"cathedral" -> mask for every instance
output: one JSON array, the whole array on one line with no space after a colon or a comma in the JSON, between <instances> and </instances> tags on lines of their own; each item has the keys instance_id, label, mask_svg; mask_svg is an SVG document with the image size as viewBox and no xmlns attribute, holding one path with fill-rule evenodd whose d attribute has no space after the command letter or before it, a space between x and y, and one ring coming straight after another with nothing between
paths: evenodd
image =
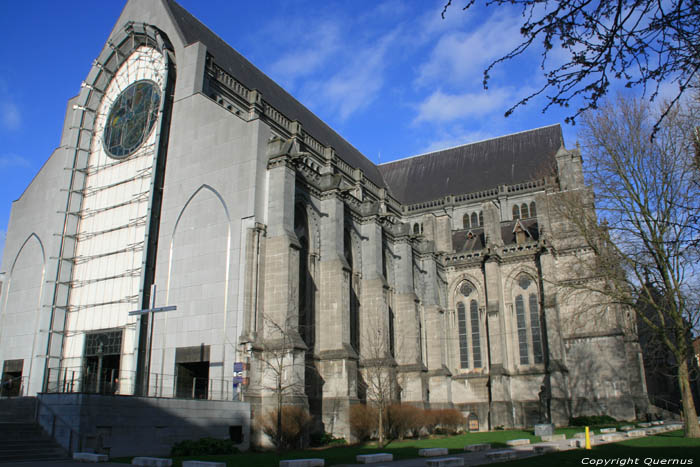
<instances>
[{"instance_id":1,"label":"cathedral","mask_svg":"<svg viewBox=\"0 0 700 467\"><path fill-rule=\"evenodd\" d=\"M12 208L0 274L0 359L3 395L83 393L249 403L253 414L275 407L278 399L307 408L317 429L350 439L350 406L373 401L377 370L389 376L390 400L429 408L457 408L481 429L531 426L544 418L562 426L577 415L605 414L627 420L646 410L643 364L629 311L610 304L603 320L585 312L586 299L566 292L559 284L579 280L573 259L592 254L555 208L569 192L585 192L580 151L565 147L560 126L553 125L376 165L173 0L129 1L77 94L68 103L60 144Z\"/></svg>"}]
</instances>

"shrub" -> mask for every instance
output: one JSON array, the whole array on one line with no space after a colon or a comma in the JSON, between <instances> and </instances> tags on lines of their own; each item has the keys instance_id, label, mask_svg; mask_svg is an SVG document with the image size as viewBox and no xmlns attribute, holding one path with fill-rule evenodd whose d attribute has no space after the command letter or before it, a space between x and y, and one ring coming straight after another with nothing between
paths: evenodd
<instances>
[{"instance_id":1,"label":"shrub","mask_svg":"<svg viewBox=\"0 0 700 467\"><path fill-rule=\"evenodd\" d=\"M421 418L421 424L423 428L430 435L434 434L437 426L439 422L439 415L437 410L426 409L422 411Z\"/></svg>"},{"instance_id":2,"label":"shrub","mask_svg":"<svg viewBox=\"0 0 700 467\"><path fill-rule=\"evenodd\" d=\"M261 430L268 436L278 449L282 449L294 447L301 447L303 436L312 421L312 417L304 408L297 406L282 406L282 432L279 441L277 435L277 409L270 410L262 417L256 421Z\"/></svg>"},{"instance_id":3,"label":"shrub","mask_svg":"<svg viewBox=\"0 0 700 467\"><path fill-rule=\"evenodd\" d=\"M463 430L466 422L465 418L459 410L455 409L444 409L435 411L437 413L438 423L442 432L449 434L455 434L458 432Z\"/></svg>"},{"instance_id":4,"label":"shrub","mask_svg":"<svg viewBox=\"0 0 700 467\"><path fill-rule=\"evenodd\" d=\"M174 444L171 450L171 456L175 457L205 455L214 455L235 454L239 451L231 440L226 440L210 438L203 438L198 440L185 440Z\"/></svg>"},{"instance_id":5,"label":"shrub","mask_svg":"<svg viewBox=\"0 0 700 467\"><path fill-rule=\"evenodd\" d=\"M360 441L368 440L377 429L377 413L376 409L365 404L357 404L350 407L350 426L352 434Z\"/></svg>"},{"instance_id":6,"label":"shrub","mask_svg":"<svg viewBox=\"0 0 700 467\"><path fill-rule=\"evenodd\" d=\"M569 424L572 426L592 426L613 424L617 423L617 420L607 415L594 415L592 416L586 416L574 417L570 419Z\"/></svg>"},{"instance_id":7,"label":"shrub","mask_svg":"<svg viewBox=\"0 0 700 467\"><path fill-rule=\"evenodd\" d=\"M410 433L417 434L420 430L422 426L421 421L421 416L422 410L414 406L408 405L395 404L387 407L387 432L390 438L394 438L402 439Z\"/></svg>"},{"instance_id":8,"label":"shrub","mask_svg":"<svg viewBox=\"0 0 700 467\"><path fill-rule=\"evenodd\" d=\"M347 444L347 441L343 438L338 438L334 437L331 433L323 432L325 433L313 433L310 438L312 446L316 447L327 446L338 446Z\"/></svg>"}]
</instances>

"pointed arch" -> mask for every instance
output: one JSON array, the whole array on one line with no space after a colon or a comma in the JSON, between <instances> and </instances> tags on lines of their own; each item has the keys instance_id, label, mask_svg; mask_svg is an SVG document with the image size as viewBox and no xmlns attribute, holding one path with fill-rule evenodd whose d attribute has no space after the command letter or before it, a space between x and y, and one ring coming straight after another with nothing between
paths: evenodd
<instances>
[{"instance_id":1,"label":"pointed arch","mask_svg":"<svg viewBox=\"0 0 700 467\"><path fill-rule=\"evenodd\" d=\"M230 212L225 201L219 192L208 184L201 184L189 197L180 211L174 224L170 242L167 279L166 290L166 303L169 303L172 289L173 273L173 269L175 265L175 254L178 246L179 234L184 219L195 201L207 193L211 195L215 202L223 211L225 215L225 243L224 248L226 257L225 262L223 300L223 304L224 313L227 308L228 291L230 272L231 236L231 221ZM203 230L218 225L216 224L208 225L197 225L198 230ZM199 243L194 243L195 246L204 245L205 241L200 234Z\"/></svg>"}]
</instances>

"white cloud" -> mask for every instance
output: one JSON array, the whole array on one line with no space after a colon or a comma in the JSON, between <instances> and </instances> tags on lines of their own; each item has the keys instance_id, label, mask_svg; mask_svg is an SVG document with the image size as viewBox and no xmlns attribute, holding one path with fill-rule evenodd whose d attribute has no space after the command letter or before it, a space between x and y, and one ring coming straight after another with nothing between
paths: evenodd
<instances>
[{"instance_id":1,"label":"white cloud","mask_svg":"<svg viewBox=\"0 0 700 467\"><path fill-rule=\"evenodd\" d=\"M0 106L0 119L4 127L10 130L17 130L21 125L21 115L18 107L14 103L10 102L3 102Z\"/></svg>"},{"instance_id":2,"label":"white cloud","mask_svg":"<svg viewBox=\"0 0 700 467\"><path fill-rule=\"evenodd\" d=\"M32 167L32 164L30 160L24 157L14 154L5 154L0 156L0 169L4 169L13 167L28 168Z\"/></svg>"},{"instance_id":3,"label":"white cloud","mask_svg":"<svg viewBox=\"0 0 700 467\"><path fill-rule=\"evenodd\" d=\"M364 48L359 44L352 51L352 55L344 65L338 68L330 78L320 81L312 81L307 84L303 92L303 100L325 108L344 120L354 113L366 107L374 100L384 84L384 74L387 64L387 54L399 36L398 29L386 34Z\"/></svg>"},{"instance_id":4,"label":"white cloud","mask_svg":"<svg viewBox=\"0 0 700 467\"><path fill-rule=\"evenodd\" d=\"M441 36L426 62L419 66L417 84L424 85L437 81L452 83L469 86L481 85L484 68L496 59L511 51L522 39L519 28L523 19L515 15L496 14L490 18L480 26L468 32L456 31L448 31Z\"/></svg>"},{"instance_id":5,"label":"white cloud","mask_svg":"<svg viewBox=\"0 0 700 467\"><path fill-rule=\"evenodd\" d=\"M302 35L304 44L286 53L269 67L275 76L291 85L295 78L312 74L325 64L341 46L339 24L329 21L320 24L316 30L308 31Z\"/></svg>"},{"instance_id":6,"label":"white cloud","mask_svg":"<svg viewBox=\"0 0 700 467\"><path fill-rule=\"evenodd\" d=\"M460 94L448 94L439 89L429 96L418 105L418 115L414 118L414 123L427 122L443 123L465 118L476 118L499 111L504 111L507 103L513 100L513 94L510 89L501 88L485 91L471 92Z\"/></svg>"}]
</instances>

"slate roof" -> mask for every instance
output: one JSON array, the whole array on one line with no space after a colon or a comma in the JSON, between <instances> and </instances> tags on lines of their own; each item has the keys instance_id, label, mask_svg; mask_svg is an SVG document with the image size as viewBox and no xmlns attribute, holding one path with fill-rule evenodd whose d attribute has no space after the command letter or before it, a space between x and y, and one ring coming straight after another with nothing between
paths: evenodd
<instances>
[{"instance_id":1,"label":"slate roof","mask_svg":"<svg viewBox=\"0 0 700 467\"><path fill-rule=\"evenodd\" d=\"M450 194L454 195L479 191L503 185L515 184L541 178L550 170L554 163L554 156L563 143L561 127L557 124L430 153L383 164L378 166L394 197L402 203L410 204L438 199Z\"/></svg>"},{"instance_id":2,"label":"slate roof","mask_svg":"<svg viewBox=\"0 0 700 467\"><path fill-rule=\"evenodd\" d=\"M204 44L218 66L225 70L248 88L260 91L265 100L289 119L299 121L307 132L324 145L333 147L341 159L353 167L361 169L367 178L380 187L387 187L378 168L355 148L277 84L177 3L173 0L165 0L186 41L187 45L198 42Z\"/></svg>"}]
</instances>

